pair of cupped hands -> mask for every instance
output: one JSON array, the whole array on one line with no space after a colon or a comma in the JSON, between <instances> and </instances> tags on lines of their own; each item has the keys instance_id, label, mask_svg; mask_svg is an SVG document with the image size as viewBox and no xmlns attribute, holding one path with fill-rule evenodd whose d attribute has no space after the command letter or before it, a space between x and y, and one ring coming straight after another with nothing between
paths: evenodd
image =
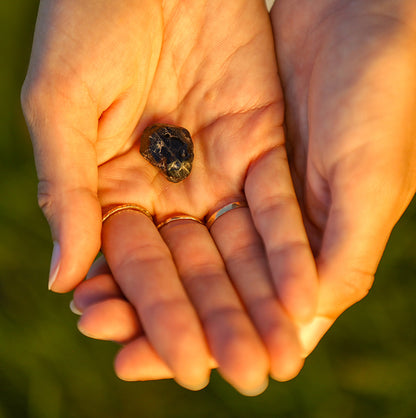
<instances>
[{"instance_id":1,"label":"pair of cupped hands","mask_svg":"<svg viewBox=\"0 0 416 418\"><path fill-rule=\"evenodd\" d=\"M54 243L49 288L60 293L75 289L73 305L82 313L78 328L86 335L123 344L114 364L117 375L126 380L173 379L192 390L204 387L214 366L233 387L246 394L258 394L266 387L269 375L282 382L297 375L305 359L340 314L367 294L390 232L415 193L416 23L413 0L278 0L269 15L263 0L127 0L123 1L41 0L30 66L21 97L32 139L39 180L39 202L51 227ZM195 158L191 175L181 183L172 184L139 155L139 138L145 127L155 122L172 123L189 129L194 140ZM156 224L175 214L187 214L201 219L228 203L246 199L249 207L232 210L217 219L210 230L194 221L175 221L160 229L140 212L124 211L101 223L101 208L123 203L135 203L152 212ZM93 262L101 247L104 256Z\"/></svg>"}]
</instances>

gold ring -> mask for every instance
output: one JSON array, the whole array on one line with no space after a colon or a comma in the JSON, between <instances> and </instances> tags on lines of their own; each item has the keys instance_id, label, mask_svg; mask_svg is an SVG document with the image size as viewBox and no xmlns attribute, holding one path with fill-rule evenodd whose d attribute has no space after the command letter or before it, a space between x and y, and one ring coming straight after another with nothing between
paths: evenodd
<instances>
[{"instance_id":1,"label":"gold ring","mask_svg":"<svg viewBox=\"0 0 416 418\"><path fill-rule=\"evenodd\" d=\"M169 223L179 220L191 220L203 225L205 223L198 218L194 217L190 215L178 215L170 217L156 225L158 230Z\"/></svg>"},{"instance_id":2,"label":"gold ring","mask_svg":"<svg viewBox=\"0 0 416 418\"><path fill-rule=\"evenodd\" d=\"M145 215L153 222L153 217L151 213L146 209L136 204L119 204L121 205L116 205L104 208L103 208L102 212L103 214L102 218L102 222L105 222L109 218L114 215L123 211L128 210L137 211L144 214Z\"/></svg>"},{"instance_id":3,"label":"gold ring","mask_svg":"<svg viewBox=\"0 0 416 418\"><path fill-rule=\"evenodd\" d=\"M209 230L210 229L215 221L220 217L231 210L239 208L249 207L246 201L237 201L228 204L216 211L210 216L209 217L206 222L206 226Z\"/></svg>"}]
</instances>

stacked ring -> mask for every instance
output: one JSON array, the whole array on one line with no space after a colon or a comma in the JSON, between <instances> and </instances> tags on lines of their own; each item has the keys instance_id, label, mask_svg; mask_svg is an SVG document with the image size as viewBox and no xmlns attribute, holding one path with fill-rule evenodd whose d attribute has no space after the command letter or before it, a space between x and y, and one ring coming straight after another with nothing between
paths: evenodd
<instances>
[{"instance_id":1,"label":"stacked ring","mask_svg":"<svg viewBox=\"0 0 416 418\"><path fill-rule=\"evenodd\" d=\"M204 224L200 219L190 215L176 215L178 216L173 216L157 224L157 229L159 230L164 226L174 221L183 220L190 220L195 221L200 224Z\"/></svg>"},{"instance_id":2,"label":"stacked ring","mask_svg":"<svg viewBox=\"0 0 416 418\"><path fill-rule=\"evenodd\" d=\"M104 222L114 215L126 210L138 211L146 216L153 222L154 220L152 214L148 210L141 206L136 204L132 204L121 204L103 208L102 222ZM216 220L231 210L241 208L248 207L248 203L244 200L242 201L236 201L228 204L220 208L210 215L205 222L206 227L210 229ZM191 220L200 224L204 224L202 220L196 217L189 215L176 215L170 217L156 225L157 229L160 230L164 226L172 222L180 220Z\"/></svg>"},{"instance_id":3,"label":"stacked ring","mask_svg":"<svg viewBox=\"0 0 416 418\"><path fill-rule=\"evenodd\" d=\"M103 208L102 221L103 223L107 220L112 216L123 211L128 210L137 211L144 214L145 215L153 222L153 217L151 213L146 209L143 207L136 204L120 204L118 205L114 205L109 207Z\"/></svg>"},{"instance_id":4,"label":"stacked ring","mask_svg":"<svg viewBox=\"0 0 416 418\"><path fill-rule=\"evenodd\" d=\"M207 220L206 221L206 226L209 230L210 229L216 220L228 212L234 209L248 207L248 205L246 201L237 201L230 203L222 207L209 216Z\"/></svg>"}]
</instances>

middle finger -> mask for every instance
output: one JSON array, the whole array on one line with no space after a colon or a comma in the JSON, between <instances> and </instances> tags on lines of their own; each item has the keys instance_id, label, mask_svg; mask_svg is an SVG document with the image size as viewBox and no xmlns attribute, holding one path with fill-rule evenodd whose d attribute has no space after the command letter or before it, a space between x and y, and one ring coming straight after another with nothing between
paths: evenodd
<instances>
[{"instance_id":1,"label":"middle finger","mask_svg":"<svg viewBox=\"0 0 416 418\"><path fill-rule=\"evenodd\" d=\"M265 349L260 339L230 281L222 259L206 227L194 221L188 220L177 220L163 226L160 230L162 236L170 249L183 284L201 320L212 354L219 366L219 370L228 381L240 391L247 394L256 394L265 389L269 367L268 357Z\"/></svg>"}]
</instances>

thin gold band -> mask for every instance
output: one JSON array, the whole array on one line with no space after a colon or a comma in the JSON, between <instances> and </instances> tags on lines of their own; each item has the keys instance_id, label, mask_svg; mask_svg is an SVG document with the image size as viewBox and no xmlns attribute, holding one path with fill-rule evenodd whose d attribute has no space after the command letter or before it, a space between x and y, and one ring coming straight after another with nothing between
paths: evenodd
<instances>
[{"instance_id":1,"label":"thin gold band","mask_svg":"<svg viewBox=\"0 0 416 418\"><path fill-rule=\"evenodd\" d=\"M130 210L137 211L144 214L145 215L153 222L153 217L151 213L146 209L138 205L134 204L121 204L111 207L109 208L111 209L103 209L103 213L102 222L105 222L109 218L117 213L119 213L126 210Z\"/></svg>"},{"instance_id":2,"label":"thin gold band","mask_svg":"<svg viewBox=\"0 0 416 418\"><path fill-rule=\"evenodd\" d=\"M116 205L109 208L108 207L103 209L103 213L102 222L104 222L114 215L121 212L126 210L130 210L137 211L146 215L149 219L153 221L153 216L148 210L141 206L134 204L119 204L121 205ZM210 229L216 220L223 215L231 210L241 208L248 207L248 206L246 201L235 201L224 206L210 215L205 224L208 229ZM200 224L204 224L204 222L198 218L190 215L176 215L169 218L157 224L157 229L160 229L164 226L174 221L181 220L191 220L196 222Z\"/></svg>"},{"instance_id":3,"label":"thin gold band","mask_svg":"<svg viewBox=\"0 0 416 418\"><path fill-rule=\"evenodd\" d=\"M223 215L231 210L245 207L249 207L246 201L237 201L235 202L229 203L213 213L207 220L205 224L208 229L210 229L216 220Z\"/></svg>"},{"instance_id":4,"label":"thin gold band","mask_svg":"<svg viewBox=\"0 0 416 418\"><path fill-rule=\"evenodd\" d=\"M157 229L159 230L160 229L164 226L174 221L183 220L191 220L196 222L200 224L205 224L198 218L194 217L190 215L176 215L178 216L173 216L161 222L157 225Z\"/></svg>"}]
</instances>

